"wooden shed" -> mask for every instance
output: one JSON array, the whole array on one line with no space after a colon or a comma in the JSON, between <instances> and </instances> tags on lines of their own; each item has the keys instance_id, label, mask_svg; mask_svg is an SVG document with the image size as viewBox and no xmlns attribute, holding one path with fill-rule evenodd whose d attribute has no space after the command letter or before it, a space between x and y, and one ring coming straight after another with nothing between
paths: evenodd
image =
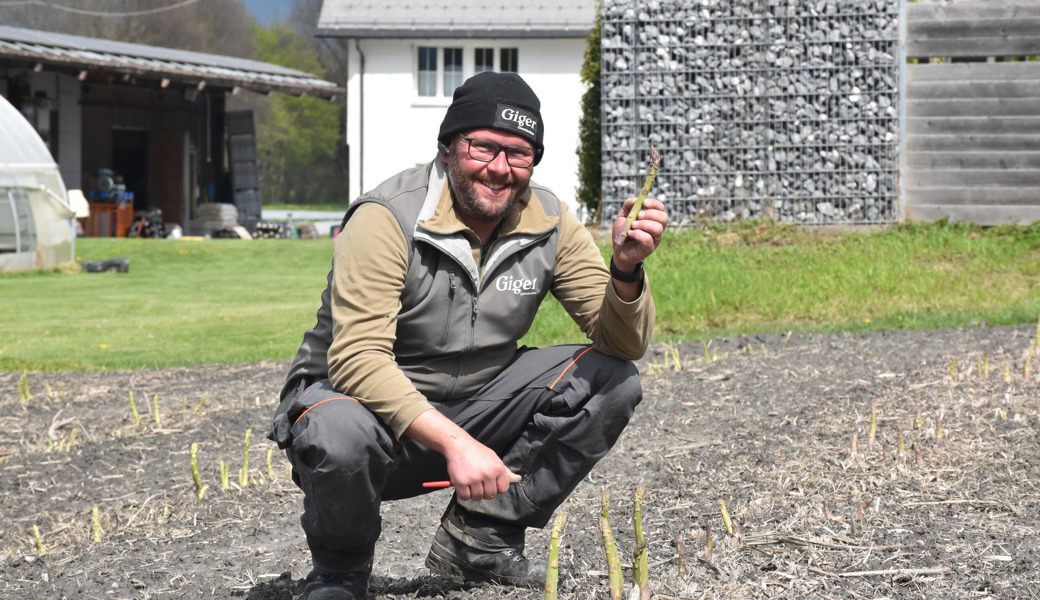
<instances>
[{"instance_id":1,"label":"wooden shed","mask_svg":"<svg viewBox=\"0 0 1040 600\"><path fill-rule=\"evenodd\" d=\"M228 114L226 96L248 91L261 94L282 93L331 99L343 96L343 88L306 73L258 61L93 38L0 26L0 92L35 128L53 156L69 189L81 188L94 207L88 229L95 235L125 235L132 214L161 209L163 221L181 224L190 234L199 221L197 208L204 203L220 203L238 206L239 223L252 230L259 216L260 198L252 113Z\"/></svg>"}]
</instances>

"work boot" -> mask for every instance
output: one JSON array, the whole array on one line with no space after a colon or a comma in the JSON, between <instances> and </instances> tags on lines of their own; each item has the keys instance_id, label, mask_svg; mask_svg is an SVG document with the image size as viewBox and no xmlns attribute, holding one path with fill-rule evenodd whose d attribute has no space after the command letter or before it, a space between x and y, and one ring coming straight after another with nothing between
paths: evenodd
<instances>
[{"instance_id":1,"label":"work boot","mask_svg":"<svg viewBox=\"0 0 1040 600\"><path fill-rule=\"evenodd\" d=\"M365 600L367 596L368 578L368 573L347 573L330 575L322 574L312 571L306 578L307 583L304 587L302 600Z\"/></svg>"},{"instance_id":2,"label":"work boot","mask_svg":"<svg viewBox=\"0 0 1040 600\"><path fill-rule=\"evenodd\" d=\"M543 561L528 560L520 550L507 547L492 551L472 548L453 538L443 527L438 529L425 562L426 567L433 573L461 582L488 582L517 587L544 588L547 572L547 564Z\"/></svg>"}]
</instances>

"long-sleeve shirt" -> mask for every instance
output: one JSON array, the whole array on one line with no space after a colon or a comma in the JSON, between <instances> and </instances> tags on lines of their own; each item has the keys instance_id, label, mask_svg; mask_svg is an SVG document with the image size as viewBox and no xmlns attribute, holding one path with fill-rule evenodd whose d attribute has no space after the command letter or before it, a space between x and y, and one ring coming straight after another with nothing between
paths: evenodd
<instances>
[{"instance_id":1,"label":"long-sleeve shirt","mask_svg":"<svg viewBox=\"0 0 1040 600\"><path fill-rule=\"evenodd\" d=\"M403 225L385 205L371 201L358 207L336 239L331 286L332 341L328 352L329 378L337 390L357 398L401 436L415 418L432 407L422 389L399 367L395 353L399 319L412 253ZM547 216L536 196L537 188L501 224L495 242L483 250L477 236L463 224L455 209L446 180L432 216L418 223L425 230L440 235L462 237L468 240L479 281L487 276L487 255L495 252L495 244L506 243L514 233L559 226L550 290L598 350L621 358L636 359L645 353L652 331L655 312L648 281L644 277L642 293L634 302L623 302L615 292L603 258L590 232L565 207L559 216ZM486 315L481 312L481 318L510 318L506 315Z\"/></svg>"}]
</instances>

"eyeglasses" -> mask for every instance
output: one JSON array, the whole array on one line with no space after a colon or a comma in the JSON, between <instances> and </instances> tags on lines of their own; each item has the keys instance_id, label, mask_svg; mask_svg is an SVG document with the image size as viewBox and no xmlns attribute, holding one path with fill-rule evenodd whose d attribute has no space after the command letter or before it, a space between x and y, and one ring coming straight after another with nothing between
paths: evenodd
<instances>
[{"instance_id":1,"label":"eyeglasses","mask_svg":"<svg viewBox=\"0 0 1040 600\"><path fill-rule=\"evenodd\" d=\"M460 134L460 137L468 143L468 154L472 159L482 162L491 162L503 151L505 152L506 160L511 167L526 168L532 165L536 157L536 149L524 146L504 146L489 140L477 138L470 138Z\"/></svg>"}]
</instances>

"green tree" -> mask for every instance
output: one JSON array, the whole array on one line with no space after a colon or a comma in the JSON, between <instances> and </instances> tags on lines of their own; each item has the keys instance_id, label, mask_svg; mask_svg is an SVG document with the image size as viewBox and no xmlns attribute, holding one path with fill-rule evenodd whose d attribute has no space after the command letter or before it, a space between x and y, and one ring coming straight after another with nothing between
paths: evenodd
<instances>
[{"instance_id":1,"label":"green tree","mask_svg":"<svg viewBox=\"0 0 1040 600\"><path fill-rule=\"evenodd\" d=\"M297 203L316 204L342 202L346 200L345 178L340 177L337 160L337 150L341 140L340 105L315 98L300 98L279 94L269 99L265 106L258 107L258 150L262 161L261 178L262 194L266 203ZM282 23L266 27L257 27L254 37L261 60L324 77L325 70L304 35L287 24Z\"/></svg>"},{"instance_id":2,"label":"green tree","mask_svg":"<svg viewBox=\"0 0 1040 600\"><path fill-rule=\"evenodd\" d=\"M602 3L597 1L595 24L587 36L584 62L580 75L586 89L581 101L582 112L579 126L578 171L579 184L576 194L578 200L586 209L589 223L599 222L602 191L601 105L600 61L601 49Z\"/></svg>"},{"instance_id":3,"label":"green tree","mask_svg":"<svg viewBox=\"0 0 1040 600\"><path fill-rule=\"evenodd\" d=\"M350 42L344 38L319 36L318 26L321 9L324 0L294 0L288 23L305 36L325 70L325 79L336 83L344 86L348 76L345 60L347 53L346 45Z\"/></svg>"}]
</instances>

